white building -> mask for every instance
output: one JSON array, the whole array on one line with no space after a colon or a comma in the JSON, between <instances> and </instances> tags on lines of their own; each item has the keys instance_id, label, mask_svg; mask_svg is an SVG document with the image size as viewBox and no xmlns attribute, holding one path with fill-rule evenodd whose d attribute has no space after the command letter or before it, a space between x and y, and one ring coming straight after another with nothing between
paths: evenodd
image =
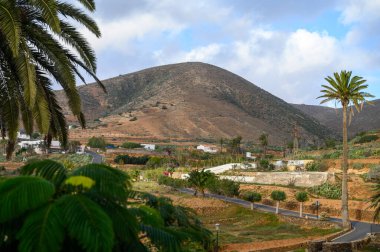
<instances>
[{"instance_id":1,"label":"white building","mask_svg":"<svg viewBox=\"0 0 380 252\"><path fill-rule=\"evenodd\" d=\"M143 148L147 150L154 151L155 149L155 144L142 144L140 145L144 147Z\"/></svg>"},{"instance_id":2,"label":"white building","mask_svg":"<svg viewBox=\"0 0 380 252\"><path fill-rule=\"evenodd\" d=\"M30 140L30 136L25 133L17 132L17 138L19 139Z\"/></svg>"},{"instance_id":3,"label":"white building","mask_svg":"<svg viewBox=\"0 0 380 252\"><path fill-rule=\"evenodd\" d=\"M31 146L31 147L36 148L44 141L42 140L24 140L26 141L21 141L17 144L22 148L27 148Z\"/></svg>"},{"instance_id":4,"label":"white building","mask_svg":"<svg viewBox=\"0 0 380 252\"><path fill-rule=\"evenodd\" d=\"M195 148L198 150L200 150L204 152L211 153L217 153L218 151L215 147L202 145L200 145Z\"/></svg>"}]
</instances>

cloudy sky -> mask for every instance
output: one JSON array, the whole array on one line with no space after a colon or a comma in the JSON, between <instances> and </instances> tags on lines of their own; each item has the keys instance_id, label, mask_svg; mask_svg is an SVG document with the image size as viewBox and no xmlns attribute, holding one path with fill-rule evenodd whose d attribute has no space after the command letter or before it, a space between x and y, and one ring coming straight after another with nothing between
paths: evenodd
<instances>
[{"instance_id":1,"label":"cloudy sky","mask_svg":"<svg viewBox=\"0 0 380 252\"><path fill-rule=\"evenodd\" d=\"M321 84L324 84L324 77L340 70L352 70L354 74L365 77L368 81L370 92L380 99L380 4L380 0L263 0L96 0L97 6L95 17L102 32L102 38L98 39L84 32L96 51L98 59L98 76L103 79L159 65L182 62L195 61L213 64L235 73L288 102L296 103L317 104Z\"/></svg>"}]
</instances>

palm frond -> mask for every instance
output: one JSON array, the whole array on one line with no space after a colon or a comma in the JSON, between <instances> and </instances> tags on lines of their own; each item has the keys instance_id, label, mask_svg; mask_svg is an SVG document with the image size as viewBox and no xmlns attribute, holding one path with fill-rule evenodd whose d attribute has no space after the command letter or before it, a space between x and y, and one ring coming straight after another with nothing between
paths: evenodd
<instances>
[{"instance_id":1,"label":"palm frond","mask_svg":"<svg viewBox=\"0 0 380 252\"><path fill-rule=\"evenodd\" d=\"M20 241L19 248L20 251L31 251L48 252L61 251L61 247L64 239L65 234L65 230L63 220L63 214L61 210L56 204L52 203L36 211L34 211L27 216L23 225L17 236Z\"/></svg>"},{"instance_id":2,"label":"palm frond","mask_svg":"<svg viewBox=\"0 0 380 252\"><path fill-rule=\"evenodd\" d=\"M60 187L62 183L67 177L67 172L65 168L62 164L52 160L47 159L42 161L33 162L22 167L21 166L20 173L23 175L32 175L44 178L52 183L58 188Z\"/></svg>"},{"instance_id":3,"label":"palm frond","mask_svg":"<svg viewBox=\"0 0 380 252\"><path fill-rule=\"evenodd\" d=\"M14 5L13 1L0 1L0 28L6 39L9 45L14 56L17 56L19 52L19 45L21 38L21 24L20 20L19 11Z\"/></svg>"},{"instance_id":4,"label":"palm frond","mask_svg":"<svg viewBox=\"0 0 380 252\"><path fill-rule=\"evenodd\" d=\"M21 176L9 179L8 179L0 184L0 223L8 221L18 217L23 214L30 210L46 204L49 199L51 199L55 192L54 185L48 181L41 178L35 177L29 177Z\"/></svg>"},{"instance_id":5,"label":"palm frond","mask_svg":"<svg viewBox=\"0 0 380 252\"><path fill-rule=\"evenodd\" d=\"M60 28L60 24L58 16L58 12L57 1L55 0L28 0L29 2L40 9L42 13L42 15L45 21L54 32L59 33L60 33L61 29Z\"/></svg>"},{"instance_id":6,"label":"palm frond","mask_svg":"<svg viewBox=\"0 0 380 252\"><path fill-rule=\"evenodd\" d=\"M157 228L147 225L142 224L141 227L141 231L144 232L154 245L155 245L163 251L173 252L180 251L180 244L176 237L169 232L162 228Z\"/></svg>"},{"instance_id":7,"label":"palm frond","mask_svg":"<svg viewBox=\"0 0 380 252\"><path fill-rule=\"evenodd\" d=\"M63 218L68 234L78 242L85 251L112 251L114 240L114 234L111 220L99 205L82 195L77 194L75 195L66 195L60 198L57 202L62 209L63 213Z\"/></svg>"},{"instance_id":8,"label":"palm frond","mask_svg":"<svg viewBox=\"0 0 380 252\"><path fill-rule=\"evenodd\" d=\"M127 174L121 171L105 165L101 164L91 164L77 168L75 171L71 172L73 176L85 176L90 178L95 181L95 185L90 189L98 193L106 198L115 200L123 203L127 200L129 189L130 191L131 186L129 178Z\"/></svg>"}]
</instances>

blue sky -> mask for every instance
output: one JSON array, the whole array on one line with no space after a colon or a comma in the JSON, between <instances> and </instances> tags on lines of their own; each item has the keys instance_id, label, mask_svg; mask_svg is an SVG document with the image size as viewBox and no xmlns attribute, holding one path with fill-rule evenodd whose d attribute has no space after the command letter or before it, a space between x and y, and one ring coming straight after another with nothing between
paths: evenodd
<instances>
[{"instance_id":1,"label":"blue sky","mask_svg":"<svg viewBox=\"0 0 380 252\"><path fill-rule=\"evenodd\" d=\"M240 75L251 82L288 102L310 104L319 104L317 98L320 94L320 86L325 83L324 78L336 71L345 70L352 70L355 75L362 76L368 80L369 90L378 100L380 96L380 36L378 30L380 26L380 0L280 0L192 0L96 0L97 10L94 16L98 23L103 34L102 38L98 39L83 31L97 53L98 63L98 76L103 79L155 66L180 62L197 61L213 64Z\"/></svg>"}]
</instances>

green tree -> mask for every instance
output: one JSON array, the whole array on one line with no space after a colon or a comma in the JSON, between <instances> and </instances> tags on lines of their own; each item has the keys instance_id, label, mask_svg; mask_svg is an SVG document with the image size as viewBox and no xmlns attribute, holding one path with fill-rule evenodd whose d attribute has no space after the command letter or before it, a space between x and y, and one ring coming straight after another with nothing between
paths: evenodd
<instances>
[{"instance_id":1,"label":"green tree","mask_svg":"<svg viewBox=\"0 0 380 252\"><path fill-rule=\"evenodd\" d=\"M282 201L286 200L286 193L284 191L274 190L276 191L272 191L271 196L272 199L276 201L276 214L280 213L279 212L279 202Z\"/></svg>"},{"instance_id":2,"label":"green tree","mask_svg":"<svg viewBox=\"0 0 380 252\"><path fill-rule=\"evenodd\" d=\"M107 143L104 138L105 137L91 137L89 140L87 145L91 147L92 148L96 148L105 149L106 145L107 147Z\"/></svg>"},{"instance_id":3,"label":"green tree","mask_svg":"<svg viewBox=\"0 0 380 252\"><path fill-rule=\"evenodd\" d=\"M67 143L68 133L65 117L53 91L52 86L56 83L61 86L68 100L69 108L78 119L82 126L85 127L84 116L81 111L81 101L76 85L76 76L84 82L83 72L87 73L96 79L99 85L104 88L100 81L95 77L96 67L96 60L94 52L73 21L82 25L98 38L101 34L94 20L89 17L82 9L92 12L95 10L95 4L93 0L83 1L77 1L82 5L72 4L68 1L48 0L21 1L17 0L0 1L0 126L9 138L7 146L7 159L11 157L15 147L20 118L27 134L31 135L35 124L40 133L48 136L48 146L53 137L59 139L64 147Z\"/></svg>"},{"instance_id":4,"label":"green tree","mask_svg":"<svg viewBox=\"0 0 380 252\"><path fill-rule=\"evenodd\" d=\"M214 174L207 170L206 172L205 169L201 169L203 170L194 170L189 173L189 176L188 181L190 186L195 189L195 191L194 195L197 195L199 191L200 192L202 197L206 196L205 195L205 189L209 180L214 178L215 176Z\"/></svg>"},{"instance_id":5,"label":"green tree","mask_svg":"<svg viewBox=\"0 0 380 252\"><path fill-rule=\"evenodd\" d=\"M132 142L124 142L121 146L121 147L129 149L140 148L142 148L142 145L138 143Z\"/></svg>"},{"instance_id":6,"label":"green tree","mask_svg":"<svg viewBox=\"0 0 380 252\"><path fill-rule=\"evenodd\" d=\"M263 157L266 158L266 154L268 143L268 134L264 133L260 135L259 140L261 147L262 145L263 151Z\"/></svg>"},{"instance_id":7,"label":"green tree","mask_svg":"<svg viewBox=\"0 0 380 252\"><path fill-rule=\"evenodd\" d=\"M251 202L251 208L253 211L254 203L256 202L260 202L262 199L262 195L260 193L256 192L247 192L243 195L243 199Z\"/></svg>"},{"instance_id":8,"label":"green tree","mask_svg":"<svg viewBox=\"0 0 380 252\"><path fill-rule=\"evenodd\" d=\"M370 93L362 92L369 86L365 84L366 80L358 76L352 76L352 71L341 71L340 74L336 72L334 73L334 77L329 76L324 79L328 82L328 85L322 85L323 89L320 91L324 94L317 98L323 98L320 104L332 101L340 103L342 107L343 115L343 144L342 167L342 220L344 229L350 227L348 203L347 171L348 169L348 139L347 124L349 123L354 111L353 107L355 107L358 112L362 110L364 102L367 102L366 98L373 97ZM349 122L347 122L347 113L349 113Z\"/></svg>"},{"instance_id":9,"label":"green tree","mask_svg":"<svg viewBox=\"0 0 380 252\"><path fill-rule=\"evenodd\" d=\"M71 141L68 144L68 152L71 153L76 153L79 146L80 148L81 144L79 141L75 140Z\"/></svg>"},{"instance_id":10,"label":"green tree","mask_svg":"<svg viewBox=\"0 0 380 252\"><path fill-rule=\"evenodd\" d=\"M232 154L239 154L241 151L240 144L241 146L242 137L240 136L238 136L234 138L229 141L228 145L229 149Z\"/></svg>"},{"instance_id":11,"label":"green tree","mask_svg":"<svg viewBox=\"0 0 380 252\"><path fill-rule=\"evenodd\" d=\"M300 216L302 219L303 215L303 203L307 201L308 201L309 198L307 192L306 192L301 191L296 193L295 197L298 202L300 202Z\"/></svg>"},{"instance_id":12,"label":"green tree","mask_svg":"<svg viewBox=\"0 0 380 252\"><path fill-rule=\"evenodd\" d=\"M21 176L10 178L0 182L0 245L0 251L133 251L148 251L147 246L158 251L179 251L181 246L185 246L189 241L204 245L210 238L210 233L201 226L195 216L184 208L173 206L169 200L165 201L152 195L135 192L133 204L128 204L128 198L131 193L131 185L130 180L126 173L104 165L94 164L83 166L69 172L60 164L51 160L45 160L29 164L21 168ZM150 240L150 244L146 244L146 240Z\"/></svg>"}]
</instances>

